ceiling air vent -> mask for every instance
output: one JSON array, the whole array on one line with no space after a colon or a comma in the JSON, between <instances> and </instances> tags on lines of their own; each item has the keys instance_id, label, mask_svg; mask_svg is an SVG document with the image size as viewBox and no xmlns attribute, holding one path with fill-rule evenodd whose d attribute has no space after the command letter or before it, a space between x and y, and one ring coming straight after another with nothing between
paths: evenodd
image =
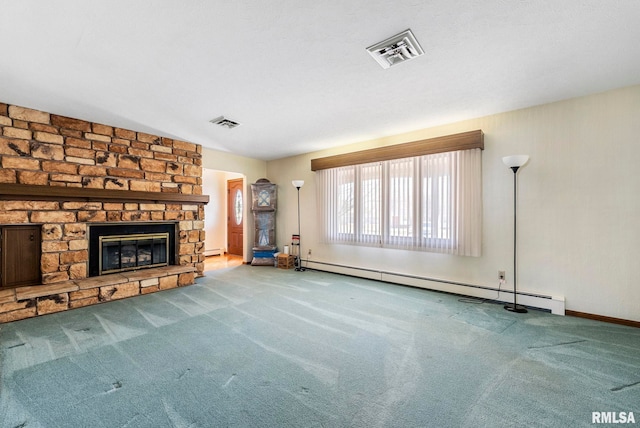
<instances>
[{"instance_id":1,"label":"ceiling air vent","mask_svg":"<svg viewBox=\"0 0 640 428\"><path fill-rule=\"evenodd\" d=\"M234 128L240 125L240 123L234 121L224 117L225 116L220 116L220 117L210 120L211 123L230 129Z\"/></svg>"},{"instance_id":2,"label":"ceiling air vent","mask_svg":"<svg viewBox=\"0 0 640 428\"><path fill-rule=\"evenodd\" d=\"M390 67L417 57L425 53L409 28L407 30L383 41L367 48L367 50L378 63L385 69Z\"/></svg>"}]
</instances>

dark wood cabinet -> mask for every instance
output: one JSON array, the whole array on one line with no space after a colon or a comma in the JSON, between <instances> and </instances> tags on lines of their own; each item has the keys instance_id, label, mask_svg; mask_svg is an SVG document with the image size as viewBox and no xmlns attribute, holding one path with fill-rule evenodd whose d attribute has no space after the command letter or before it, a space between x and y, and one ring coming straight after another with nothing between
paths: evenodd
<instances>
[{"instance_id":1,"label":"dark wood cabinet","mask_svg":"<svg viewBox=\"0 0 640 428\"><path fill-rule=\"evenodd\" d=\"M0 226L0 265L1 287L8 287L41 284L41 279L40 259L41 251L41 226L37 225L19 225L17 226Z\"/></svg>"}]
</instances>

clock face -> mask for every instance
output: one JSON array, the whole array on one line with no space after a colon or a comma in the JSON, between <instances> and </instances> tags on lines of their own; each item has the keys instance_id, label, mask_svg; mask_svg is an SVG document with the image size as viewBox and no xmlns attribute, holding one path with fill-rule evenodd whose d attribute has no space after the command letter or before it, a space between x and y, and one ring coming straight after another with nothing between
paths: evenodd
<instances>
[{"instance_id":1,"label":"clock face","mask_svg":"<svg viewBox=\"0 0 640 428\"><path fill-rule=\"evenodd\" d=\"M262 207L266 207L270 206L271 202L270 197L270 192L266 190L262 189L258 194L258 206Z\"/></svg>"}]
</instances>

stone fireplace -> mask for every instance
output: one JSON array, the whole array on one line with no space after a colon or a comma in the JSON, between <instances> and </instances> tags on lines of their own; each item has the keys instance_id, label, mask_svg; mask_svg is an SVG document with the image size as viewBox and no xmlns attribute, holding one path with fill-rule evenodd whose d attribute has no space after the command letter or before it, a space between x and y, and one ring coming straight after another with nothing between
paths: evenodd
<instances>
[{"instance_id":1,"label":"stone fireplace","mask_svg":"<svg viewBox=\"0 0 640 428\"><path fill-rule=\"evenodd\" d=\"M7 274L0 288L0 322L6 322L191 284L204 270L204 206L209 200L202 193L201 145L0 103L0 236L14 236L24 228L31 234L25 250L10 239L0 241L4 252L0 266L0 272L33 269L37 270L26 282L11 283Z\"/></svg>"}]
</instances>

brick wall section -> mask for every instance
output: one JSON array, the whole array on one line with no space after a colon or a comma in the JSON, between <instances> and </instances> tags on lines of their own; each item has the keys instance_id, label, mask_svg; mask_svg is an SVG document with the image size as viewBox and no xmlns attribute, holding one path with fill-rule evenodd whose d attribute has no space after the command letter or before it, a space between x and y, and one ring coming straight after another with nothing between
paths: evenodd
<instances>
[{"instance_id":1,"label":"brick wall section","mask_svg":"<svg viewBox=\"0 0 640 428\"><path fill-rule=\"evenodd\" d=\"M35 110L0 103L0 182L42 185L193 194L202 194L202 162L200 145L51 114Z\"/></svg>"},{"instance_id":2,"label":"brick wall section","mask_svg":"<svg viewBox=\"0 0 640 428\"><path fill-rule=\"evenodd\" d=\"M0 102L0 183L76 187L130 191L165 192L198 195L202 193L202 158L200 145L57 115ZM42 246L41 267L43 287L86 279L88 252L87 223L145 221L176 221L179 226L178 249L180 266L192 266L196 276L202 276L204 267L204 204L44 201L4 201L0 202L0 224L42 224ZM75 307L77 299L85 302L104 301L84 290L66 292L63 297L58 293L25 300L17 299L21 294L0 289L0 322L47 313L62 307ZM114 284L117 290L112 295L141 294L162 289L162 278L152 278L158 285L130 285Z\"/></svg>"}]
</instances>

